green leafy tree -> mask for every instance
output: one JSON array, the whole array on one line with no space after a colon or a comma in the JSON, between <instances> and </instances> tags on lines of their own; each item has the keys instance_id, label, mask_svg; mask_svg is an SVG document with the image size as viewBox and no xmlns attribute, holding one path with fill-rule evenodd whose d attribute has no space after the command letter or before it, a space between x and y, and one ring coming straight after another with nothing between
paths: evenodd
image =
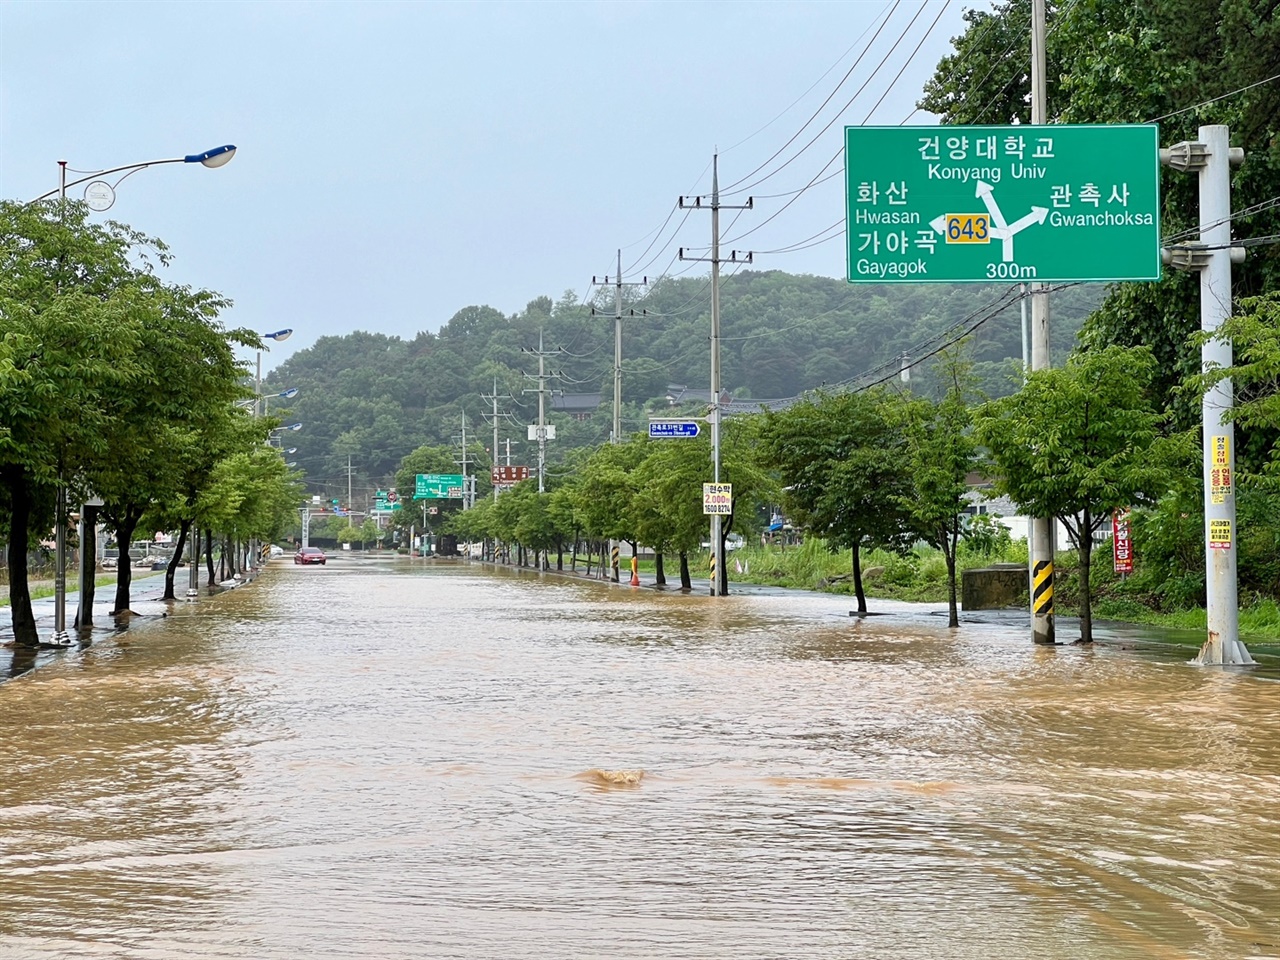
<instances>
[{"instance_id":1,"label":"green leafy tree","mask_svg":"<svg viewBox=\"0 0 1280 960\"><path fill-rule=\"evenodd\" d=\"M1115 509L1146 503L1164 491L1168 481L1167 460L1172 445L1159 442L1161 418L1153 409L1145 391L1152 378L1155 364L1150 349L1110 347L1074 355L1065 368L1032 372L1021 392L983 405L976 414L976 437L988 449L996 474L995 489L1011 497L1029 516L1055 517L1063 523L1079 556L1081 642L1092 642L1090 567L1094 533Z\"/></svg>"},{"instance_id":2,"label":"green leafy tree","mask_svg":"<svg viewBox=\"0 0 1280 960\"><path fill-rule=\"evenodd\" d=\"M968 505L968 476L976 464L976 444L972 434L971 395L968 364L956 357L946 357L940 365L948 386L941 398L936 400L923 398L907 401L903 406L905 448L911 480L911 494L900 503L911 524L925 541L941 551L946 561L948 580L949 627L959 627L956 580L958 547L965 530L965 510Z\"/></svg>"},{"instance_id":3,"label":"green leafy tree","mask_svg":"<svg viewBox=\"0 0 1280 960\"><path fill-rule=\"evenodd\" d=\"M633 440L628 442L601 446L586 460L574 488L574 508L588 534L604 541L619 540L636 541L635 520L630 508L636 488L635 471L645 456L647 441Z\"/></svg>"},{"instance_id":4,"label":"green leafy tree","mask_svg":"<svg viewBox=\"0 0 1280 960\"><path fill-rule=\"evenodd\" d=\"M273 540L292 522L296 509L303 499L303 488L296 475L288 468L276 449L259 444L222 459L214 469L196 504L197 522L224 538L224 558L233 559L231 573L239 570L239 545L251 539Z\"/></svg>"},{"instance_id":5,"label":"green leafy tree","mask_svg":"<svg viewBox=\"0 0 1280 960\"><path fill-rule=\"evenodd\" d=\"M521 497L520 510L514 533L516 540L535 552L535 556L544 555L561 540L563 535L557 528L550 509L551 495L546 493L538 493L535 488Z\"/></svg>"},{"instance_id":6,"label":"green leafy tree","mask_svg":"<svg viewBox=\"0 0 1280 960\"><path fill-rule=\"evenodd\" d=\"M907 518L901 505L912 489L902 431L889 414L883 390L820 396L817 400L806 399L783 411L767 413L760 431L760 454L763 462L778 471L783 489L783 502L793 519L811 533L836 546L849 548L859 613L867 610L860 558L862 549L877 546L903 548L909 538Z\"/></svg>"},{"instance_id":7,"label":"green leafy tree","mask_svg":"<svg viewBox=\"0 0 1280 960\"><path fill-rule=\"evenodd\" d=\"M245 392L241 384L244 372L234 355L234 345L259 345L257 336L247 331L225 331L216 317L229 303L217 294L163 283L146 275L138 281L148 308L139 345L140 382L115 390L107 400L117 415L107 433L108 456L98 458L84 469L85 480L103 501L102 513L115 531L120 548L115 605L116 613L129 609L131 574L128 549L141 518L155 504L185 495L193 503L195 492L188 485L192 477L184 470L189 449L203 442L201 429L222 417Z\"/></svg>"},{"instance_id":8,"label":"green leafy tree","mask_svg":"<svg viewBox=\"0 0 1280 960\"><path fill-rule=\"evenodd\" d=\"M179 529L175 551L166 571L164 599L175 599L174 581L188 538L200 523L197 507L203 490L210 483L217 465L225 458L239 452L244 452L264 443L272 420L268 418L253 418L240 406L228 404L210 410L208 416L192 426L181 435L181 443L166 453L173 459L177 477L176 489L172 497L154 502L142 521L143 526L161 530ZM82 609L92 608L92 595L82 604Z\"/></svg>"},{"instance_id":9,"label":"green leafy tree","mask_svg":"<svg viewBox=\"0 0 1280 960\"><path fill-rule=\"evenodd\" d=\"M689 555L697 551L709 532L708 519L702 512L702 482L709 482L711 446L708 440L701 435L697 440L660 441L649 444L649 454L637 467L634 477L634 489L631 507L638 537L656 550L672 550L678 555L681 589L692 590Z\"/></svg>"},{"instance_id":10,"label":"green leafy tree","mask_svg":"<svg viewBox=\"0 0 1280 960\"><path fill-rule=\"evenodd\" d=\"M68 484L77 498L86 493L83 475L110 452L107 439L122 414L114 400L143 376L140 347L152 305L142 282L146 257L163 257L163 247L117 224L95 225L87 220L84 204L55 203L24 206L0 202L0 418L0 533L8 539L10 611L16 643L32 647L39 642L30 601L27 562L31 535L43 536L52 524L56 489Z\"/></svg>"}]
</instances>

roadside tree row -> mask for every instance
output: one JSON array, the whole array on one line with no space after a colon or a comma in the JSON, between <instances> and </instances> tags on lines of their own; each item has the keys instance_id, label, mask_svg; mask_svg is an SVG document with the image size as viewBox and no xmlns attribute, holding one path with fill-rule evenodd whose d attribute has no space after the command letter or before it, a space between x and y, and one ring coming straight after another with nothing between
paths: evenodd
<instances>
[{"instance_id":1,"label":"roadside tree row","mask_svg":"<svg viewBox=\"0 0 1280 960\"><path fill-rule=\"evenodd\" d=\"M235 359L234 348L261 346L252 331L226 329L217 318L231 303L217 293L164 282L156 272L171 259L166 245L116 222L92 223L82 203L56 201L38 204L0 203L0 501L0 539L8 544L10 610L16 642L31 646L38 642L30 597L28 559L32 544L51 536L60 487L74 506L99 497L101 516L121 545L115 611L128 610L130 574L128 546L137 529L177 529L183 544L193 527L223 541L233 568L242 561L235 545L273 534L297 502L297 491L278 453L264 445L274 421L252 418L240 402L248 396L244 365ZM177 555L166 577L171 597ZM85 625L93 599L82 598Z\"/></svg>"},{"instance_id":2,"label":"roadside tree row","mask_svg":"<svg viewBox=\"0 0 1280 960\"><path fill-rule=\"evenodd\" d=\"M1012 498L1024 512L1061 519L1080 558L1082 639L1091 640L1089 569L1095 534L1114 509L1156 504L1194 460L1194 442L1185 434L1166 434L1147 394L1155 363L1146 349L1110 347L1075 354L1063 368L1031 374L1021 392L990 402L978 395L968 365L957 352L935 362L933 395L921 396L897 385L858 392L815 394L783 410L728 419L723 430L722 479L733 484L733 510L722 531L757 534L779 504L796 526L851 554L851 572L859 610L867 610L861 564L863 552L877 548L906 552L921 541L938 549L947 561L950 625L958 625L956 559L979 479ZM517 563L564 564L564 554L604 571L610 540L646 546L656 554L657 581L665 583L667 558L677 558L681 587L691 587L690 555L700 555L710 529L702 510L702 484L710 479L710 447L706 439L654 440L638 436L584 455L540 494L533 480L451 517L448 529L464 540L491 540L496 557Z\"/></svg>"}]
</instances>

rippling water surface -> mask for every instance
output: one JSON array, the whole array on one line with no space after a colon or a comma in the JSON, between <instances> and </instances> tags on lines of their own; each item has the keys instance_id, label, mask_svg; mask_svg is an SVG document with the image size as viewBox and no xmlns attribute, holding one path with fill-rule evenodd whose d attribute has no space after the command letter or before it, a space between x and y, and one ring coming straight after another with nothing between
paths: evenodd
<instances>
[{"instance_id":1,"label":"rippling water surface","mask_svg":"<svg viewBox=\"0 0 1280 960\"><path fill-rule=\"evenodd\" d=\"M789 595L690 597L471 567L339 559L323 569L275 565L256 584L146 623L0 688L0 958L573 958L1280 958L1280 685L1260 677L1191 668L1178 659L1103 648L1033 649L1021 629L969 626L950 634L938 619L885 603L892 615L851 621L842 598Z\"/></svg>"}]
</instances>

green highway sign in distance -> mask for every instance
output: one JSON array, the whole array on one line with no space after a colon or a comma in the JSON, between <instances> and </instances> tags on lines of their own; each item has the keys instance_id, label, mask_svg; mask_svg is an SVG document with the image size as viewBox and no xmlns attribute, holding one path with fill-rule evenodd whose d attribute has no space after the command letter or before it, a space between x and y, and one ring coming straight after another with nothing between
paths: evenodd
<instances>
[{"instance_id":1,"label":"green highway sign in distance","mask_svg":"<svg viewBox=\"0 0 1280 960\"><path fill-rule=\"evenodd\" d=\"M417 474L416 478L414 499L463 499L465 480L463 475L451 475Z\"/></svg>"},{"instance_id":2,"label":"green highway sign in distance","mask_svg":"<svg viewBox=\"0 0 1280 960\"><path fill-rule=\"evenodd\" d=\"M1149 281L1160 280L1158 127L1154 125L1106 125L846 127L846 182L848 278L850 282Z\"/></svg>"}]
</instances>

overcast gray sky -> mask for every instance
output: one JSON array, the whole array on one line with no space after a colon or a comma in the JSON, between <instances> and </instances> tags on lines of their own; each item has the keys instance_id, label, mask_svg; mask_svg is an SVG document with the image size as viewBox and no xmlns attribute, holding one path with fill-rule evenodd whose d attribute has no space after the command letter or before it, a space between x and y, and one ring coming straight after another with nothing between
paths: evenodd
<instances>
[{"instance_id":1,"label":"overcast gray sky","mask_svg":"<svg viewBox=\"0 0 1280 960\"><path fill-rule=\"evenodd\" d=\"M624 273L705 272L702 265L671 263L676 247L708 244L709 214L676 215L649 254L640 257L681 193L708 191L710 155L720 147L722 189L741 179L783 147L833 90L883 21L880 36L814 123L745 186L788 164L751 189L757 204L724 233L729 246L766 252L803 241L844 219L844 185L838 175L784 204L831 160L827 174L840 169L843 124L903 123L962 21L967 3L932 0L796 2L216 2L0 2L0 196L24 201L57 186L57 160L86 171L236 144L237 156L221 170L177 164L143 171L124 182L108 215L169 242L177 259L168 279L218 290L236 301L225 321L265 331L291 326L297 333L272 351L271 365L322 336L364 329L407 337L442 326L460 307L484 303L512 313L537 296L586 291L592 274L614 273L615 248L623 246ZM844 276L844 246L835 239L799 251L757 256L757 268Z\"/></svg>"}]
</instances>

